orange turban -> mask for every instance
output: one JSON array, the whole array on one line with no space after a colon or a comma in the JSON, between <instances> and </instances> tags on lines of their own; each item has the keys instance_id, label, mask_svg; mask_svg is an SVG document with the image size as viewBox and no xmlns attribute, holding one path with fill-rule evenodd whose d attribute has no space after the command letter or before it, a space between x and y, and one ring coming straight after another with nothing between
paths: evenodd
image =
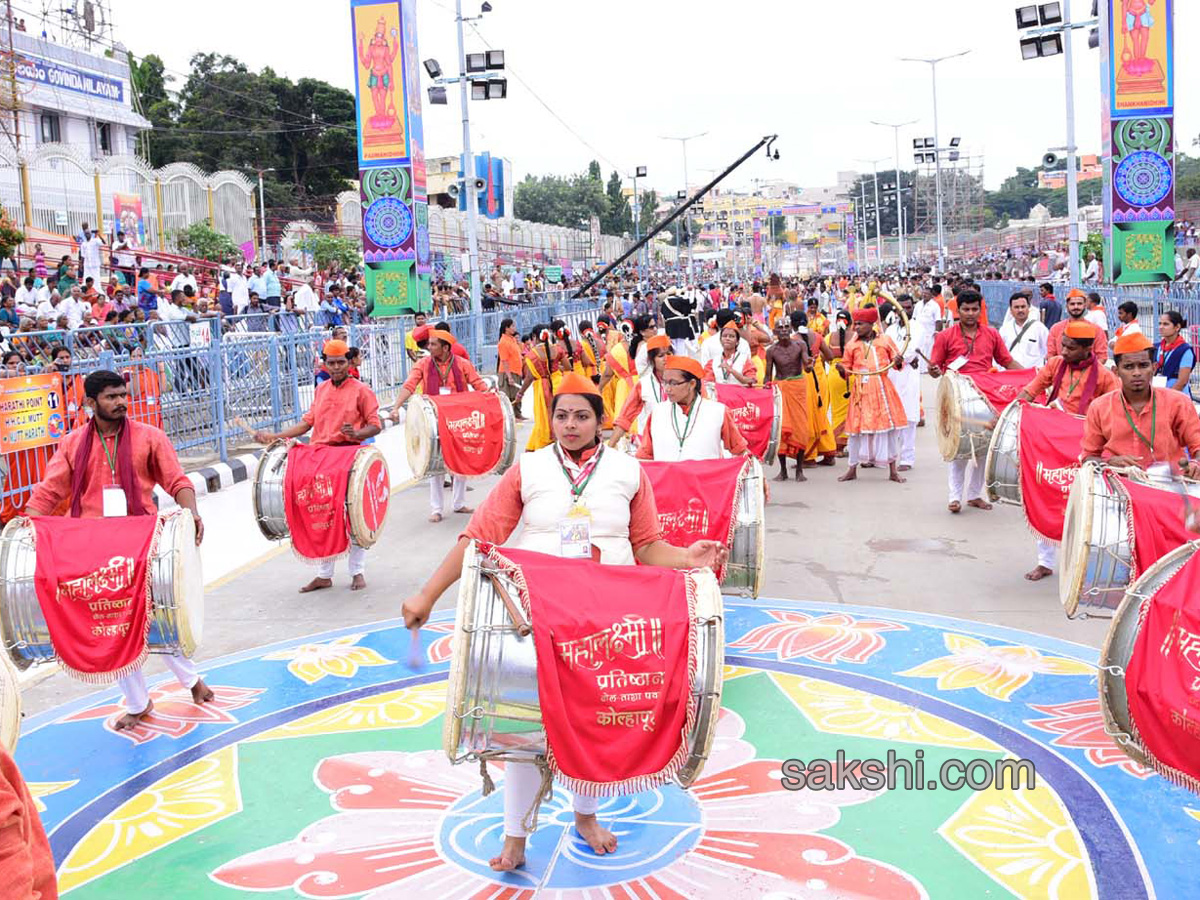
<instances>
[{"instance_id":1,"label":"orange turban","mask_svg":"<svg viewBox=\"0 0 1200 900\"><path fill-rule=\"evenodd\" d=\"M345 341L334 339L326 342L323 346L323 354L327 357L344 357L348 354L349 346Z\"/></svg>"},{"instance_id":2,"label":"orange turban","mask_svg":"<svg viewBox=\"0 0 1200 900\"><path fill-rule=\"evenodd\" d=\"M554 392L555 396L567 394L580 395L591 395L600 396L600 392L597 386L591 380L572 371L564 374L558 387Z\"/></svg>"},{"instance_id":3,"label":"orange turban","mask_svg":"<svg viewBox=\"0 0 1200 900\"><path fill-rule=\"evenodd\" d=\"M704 376L704 371L699 362L689 357L684 356L672 355L667 358L664 365L667 370L675 369L692 375L698 379L702 380Z\"/></svg>"},{"instance_id":4,"label":"orange turban","mask_svg":"<svg viewBox=\"0 0 1200 900\"><path fill-rule=\"evenodd\" d=\"M852 313L852 319L854 323L877 323L879 319L878 307L863 307L856 310Z\"/></svg>"},{"instance_id":5,"label":"orange turban","mask_svg":"<svg viewBox=\"0 0 1200 900\"><path fill-rule=\"evenodd\" d=\"M427 340L432 330L431 326L423 325L414 329L411 333L414 341L418 343Z\"/></svg>"},{"instance_id":6,"label":"orange turban","mask_svg":"<svg viewBox=\"0 0 1200 900\"><path fill-rule=\"evenodd\" d=\"M1066 294L1066 299L1069 300L1075 297L1078 297L1082 299L1088 299L1086 292L1078 288L1073 288Z\"/></svg>"},{"instance_id":7,"label":"orange turban","mask_svg":"<svg viewBox=\"0 0 1200 900\"><path fill-rule=\"evenodd\" d=\"M448 331L438 329L434 329L429 332L429 338L435 338L444 342L449 345L453 345L456 341L453 335Z\"/></svg>"},{"instance_id":8,"label":"orange turban","mask_svg":"<svg viewBox=\"0 0 1200 900\"><path fill-rule=\"evenodd\" d=\"M740 330L738 326L734 321L730 321L723 326L722 330L728 329L740 334Z\"/></svg>"},{"instance_id":9,"label":"orange turban","mask_svg":"<svg viewBox=\"0 0 1200 900\"><path fill-rule=\"evenodd\" d=\"M1139 332L1128 333L1117 339L1113 348L1113 355L1118 356L1129 353L1134 353L1153 348L1153 343L1143 334Z\"/></svg>"},{"instance_id":10,"label":"orange turban","mask_svg":"<svg viewBox=\"0 0 1200 900\"><path fill-rule=\"evenodd\" d=\"M671 343L670 339L666 334L661 334L647 339L645 343L647 350L664 349L670 347Z\"/></svg>"},{"instance_id":11,"label":"orange turban","mask_svg":"<svg viewBox=\"0 0 1200 900\"><path fill-rule=\"evenodd\" d=\"M1072 320L1066 326L1064 332L1065 336L1080 340L1093 340L1096 336L1096 329L1091 323L1084 320Z\"/></svg>"}]
</instances>

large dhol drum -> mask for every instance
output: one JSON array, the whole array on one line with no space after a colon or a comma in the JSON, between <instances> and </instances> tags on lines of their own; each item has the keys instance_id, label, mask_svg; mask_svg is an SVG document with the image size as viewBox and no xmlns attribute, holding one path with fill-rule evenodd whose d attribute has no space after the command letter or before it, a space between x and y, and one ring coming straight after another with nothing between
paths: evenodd
<instances>
[{"instance_id":1,"label":"large dhol drum","mask_svg":"<svg viewBox=\"0 0 1200 900\"><path fill-rule=\"evenodd\" d=\"M1068 617L1073 618L1080 614L1098 617L1111 617L1123 599L1132 575L1132 548L1130 544L1126 511L1126 497L1113 470L1087 462L1077 472L1068 497L1060 556L1059 590L1060 600Z\"/></svg>"},{"instance_id":2,"label":"large dhol drum","mask_svg":"<svg viewBox=\"0 0 1200 900\"><path fill-rule=\"evenodd\" d=\"M14 752L20 731L22 711L20 690L16 671L6 655L0 655L0 746L11 754Z\"/></svg>"},{"instance_id":3,"label":"large dhol drum","mask_svg":"<svg viewBox=\"0 0 1200 900\"><path fill-rule=\"evenodd\" d=\"M984 483L988 499L993 502L998 502L1020 506L1022 502L1020 482L1019 445L1022 406L1019 401L1013 401L1003 411L992 434L986 458Z\"/></svg>"},{"instance_id":4,"label":"large dhol drum","mask_svg":"<svg viewBox=\"0 0 1200 900\"><path fill-rule=\"evenodd\" d=\"M743 473L739 487L739 497L733 539L722 585L724 592L758 597L765 571L765 531L764 520L765 498L763 465L754 458Z\"/></svg>"},{"instance_id":5,"label":"large dhol drum","mask_svg":"<svg viewBox=\"0 0 1200 900\"><path fill-rule=\"evenodd\" d=\"M147 644L151 653L192 655L202 638L204 611L204 589L200 555L195 543L195 522L188 510L176 510L160 515L161 527L157 551L151 562L150 570L153 607ZM17 668L23 670L33 664L54 659L55 653L34 587L35 559L33 527L28 519L12 519L0 534L0 643Z\"/></svg>"},{"instance_id":6,"label":"large dhol drum","mask_svg":"<svg viewBox=\"0 0 1200 900\"><path fill-rule=\"evenodd\" d=\"M951 371L945 371L939 380L937 395L938 418L937 423L938 447L945 461L970 458L978 460L986 452L991 436L990 425L995 416L990 406L974 385L970 378Z\"/></svg>"},{"instance_id":7,"label":"large dhol drum","mask_svg":"<svg viewBox=\"0 0 1200 900\"><path fill-rule=\"evenodd\" d=\"M1126 755L1142 765L1151 766L1152 762L1133 725L1129 709L1125 676L1141 626L1142 610L1153 598L1156 592L1189 561L1196 550L1196 544L1188 543L1169 553L1148 569L1130 586L1114 616L1101 651L1099 675L1099 696L1106 731Z\"/></svg>"},{"instance_id":8,"label":"large dhol drum","mask_svg":"<svg viewBox=\"0 0 1200 900\"><path fill-rule=\"evenodd\" d=\"M440 440L436 407L428 398L422 395L413 395L408 402L405 419L405 444L408 461L415 478L420 479L435 475L444 475L446 471ZM497 464L493 469L479 477L503 473L514 463L517 451L516 436L516 422L512 404L505 394L496 394L500 401L504 430L503 449Z\"/></svg>"},{"instance_id":9,"label":"large dhol drum","mask_svg":"<svg viewBox=\"0 0 1200 900\"><path fill-rule=\"evenodd\" d=\"M530 764L546 752L537 681L537 663L534 640L519 610L519 589L506 575L491 567L472 542L464 559L457 609L443 733L443 748L453 763L485 758ZM693 691L695 723L689 739L689 756L676 780L685 787L698 778L710 753L720 706L724 668L723 600L715 579L709 572L698 577L693 627L697 644L697 668Z\"/></svg>"},{"instance_id":10,"label":"large dhol drum","mask_svg":"<svg viewBox=\"0 0 1200 900\"><path fill-rule=\"evenodd\" d=\"M383 454L373 445L361 445L352 466L347 487L346 506L352 541L359 547L368 548L377 542L386 520L390 494L390 472ZM284 486L290 443L285 441L276 441L267 447L258 460L252 488L252 496L255 516L261 532L267 539L276 541L286 539L291 534L286 517Z\"/></svg>"}]
</instances>

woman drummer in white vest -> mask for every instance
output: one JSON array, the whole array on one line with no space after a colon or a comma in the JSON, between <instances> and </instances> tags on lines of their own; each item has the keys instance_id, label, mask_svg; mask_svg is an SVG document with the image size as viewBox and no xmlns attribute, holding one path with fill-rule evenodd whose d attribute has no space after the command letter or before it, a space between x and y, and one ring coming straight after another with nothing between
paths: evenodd
<instances>
[{"instance_id":1,"label":"woman drummer in white vest","mask_svg":"<svg viewBox=\"0 0 1200 900\"><path fill-rule=\"evenodd\" d=\"M423 626L437 600L460 576L464 555L471 539L504 545L521 525L519 535L507 546L560 556L579 556L578 526L581 520L588 523L591 558L609 566L641 564L682 569L720 566L726 557L726 548L716 541L701 540L684 549L663 541L652 488L636 459L604 447L601 440L603 405L596 385L574 372L565 375L551 402L552 445L522 455L517 466L511 467L473 516L460 539L420 591L402 605L406 628ZM542 775L536 766L509 762L504 769L505 840L500 853L489 861L493 870L507 871L524 865L528 814L537 802ZM597 821L598 798L574 796L575 828L598 856L616 850L617 838Z\"/></svg>"},{"instance_id":2,"label":"woman drummer in white vest","mask_svg":"<svg viewBox=\"0 0 1200 900\"><path fill-rule=\"evenodd\" d=\"M702 385L704 370L697 361L689 357L671 356L665 360L663 382L669 403L660 405L647 420L637 458L664 461L700 460L744 455L749 452L747 442L737 428L727 407L719 402L703 397Z\"/></svg>"},{"instance_id":3,"label":"woman drummer in white vest","mask_svg":"<svg viewBox=\"0 0 1200 900\"><path fill-rule=\"evenodd\" d=\"M644 342L647 362L646 370L631 393L619 415L615 418L613 434L609 441L609 446L617 448L626 434L641 435L645 433L646 422L651 412L660 405L668 402L663 381L665 360L670 354L670 339L665 335L655 335Z\"/></svg>"}]
</instances>

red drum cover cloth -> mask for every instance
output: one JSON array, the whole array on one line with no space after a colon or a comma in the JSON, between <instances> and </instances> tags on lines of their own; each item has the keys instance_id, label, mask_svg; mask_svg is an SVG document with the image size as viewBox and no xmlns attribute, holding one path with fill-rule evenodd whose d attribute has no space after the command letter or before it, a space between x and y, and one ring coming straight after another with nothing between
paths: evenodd
<instances>
[{"instance_id":1,"label":"red drum cover cloth","mask_svg":"<svg viewBox=\"0 0 1200 900\"><path fill-rule=\"evenodd\" d=\"M694 715L690 694L697 664L693 623L695 583L687 572L647 566L612 566L527 551L489 548L489 558L512 575L521 589L521 599L532 626L536 651L539 700L547 739L547 763L559 782L568 789L589 796L612 796L651 789L671 781L686 760Z\"/></svg>"},{"instance_id":2,"label":"red drum cover cloth","mask_svg":"<svg viewBox=\"0 0 1200 900\"><path fill-rule=\"evenodd\" d=\"M148 560L154 550L160 520L156 515L104 518L33 517L36 552L35 590L57 656L68 674L87 682L106 683L128 674L145 660L151 601L150 586L147 582Z\"/></svg>"},{"instance_id":3,"label":"red drum cover cloth","mask_svg":"<svg viewBox=\"0 0 1200 900\"><path fill-rule=\"evenodd\" d=\"M336 558L348 551L350 538L346 502L350 472L360 445L340 445L296 444L289 451L284 486L285 513L294 549L299 556L315 561Z\"/></svg>"},{"instance_id":4,"label":"red drum cover cloth","mask_svg":"<svg viewBox=\"0 0 1200 900\"><path fill-rule=\"evenodd\" d=\"M1129 496L1129 520L1132 528L1134 556L1134 577L1139 576L1164 556L1191 540L1200 539L1200 534L1189 531L1185 525L1187 501L1185 497L1172 491L1159 489L1122 479ZM1192 503L1200 502L1193 498Z\"/></svg>"},{"instance_id":5,"label":"red drum cover cloth","mask_svg":"<svg viewBox=\"0 0 1200 900\"><path fill-rule=\"evenodd\" d=\"M492 392L462 392L427 397L436 405L439 437L443 459L447 470L455 475L466 476L480 476L493 471L500 460L504 447L504 422L500 397Z\"/></svg>"},{"instance_id":6,"label":"red drum cover cloth","mask_svg":"<svg viewBox=\"0 0 1200 900\"><path fill-rule=\"evenodd\" d=\"M718 401L727 407L738 430L746 440L750 450L760 461L765 456L770 440L774 418L774 393L771 389L753 388L736 385L720 384L715 386Z\"/></svg>"},{"instance_id":7,"label":"red drum cover cloth","mask_svg":"<svg viewBox=\"0 0 1200 900\"><path fill-rule=\"evenodd\" d=\"M660 525L666 542L679 547L686 547L698 540L709 539L731 547L742 474L750 462L742 458L671 462L643 461L642 466L652 485ZM723 568L715 573L720 581L725 574Z\"/></svg>"},{"instance_id":8,"label":"red drum cover cloth","mask_svg":"<svg viewBox=\"0 0 1200 900\"><path fill-rule=\"evenodd\" d=\"M1134 730L1160 772L1195 791L1200 789L1200 702L1200 609L1194 601L1200 591L1200 556L1196 554L1142 606L1140 626L1125 674L1125 689Z\"/></svg>"},{"instance_id":9,"label":"red drum cover cloth","mask_svg":"<svg viewBox=\"0 0 1200 900\"><path fill-rule=\"evenodd\" d=\"M967 375L992 409L997 415L1016 398L1023 388L1033 380L1039 370L1031 368L1019 370L1006 370L982 373L973 373ZM1040 395L1034 400L1039 403L1045 403L1044 395Z\"/></svg>"},{"instance_id":10,"label":"red drum cover cloth","mask_svg":"<svg viewBox=\"0 0 1200 900\"><path fill-rule=\"evenodd\" d=\"M1085 420L1060 410L1024 404L1022 409L1019 435L1020 485L1024 511L1029 527L1045 539L1061 543L1068 497L1078 468Z\"/></svg>"}]
</instances>

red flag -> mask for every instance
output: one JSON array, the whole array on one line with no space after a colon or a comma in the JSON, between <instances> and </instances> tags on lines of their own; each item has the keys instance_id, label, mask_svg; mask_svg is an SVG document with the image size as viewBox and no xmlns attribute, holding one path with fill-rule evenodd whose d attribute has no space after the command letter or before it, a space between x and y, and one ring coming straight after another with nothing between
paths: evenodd
<instances>
[{"instance_id":1,"label":"red flag","mask_svg":"<svg viewBox=\"0 0 1200 900\"><path fill-rule=\"evenodd\" d=\"M1068 498L1076 473L1080 466L1079 458L1083 435L1084 419L1059 410L1025 404L1022 409L1019 438L1020 481L1023 508L1028 526L1045 539L1061 542Z\"/></svg>"},{"instance_id":2,"label":"red flag","mask_svg":"<svg viewBox=\"0 0 1200 900\"><path fill-rule=\"evenodd\" d=\"M997 415L1016 398L1020 392L1037 375L1037 369L1030 369L972 373L967 375L972 381L977 389ZM1034 398L1038 402L1044 402L1044 397Z\"/></svg>"},{"instance_id":3,"label":"red flag","mask_svg":"<svg viewBox=\"0 0 1200 900\"><path fill-rule=\"evenodd\" d=\"M719 384L715 386L718 401L728 408L735 425L746 440L751 452L760 459L764 457L769 443L774 420L774 393L771 389L753 388L728 384Z\"/></svg>"},{"instance_id":4,"label":"red flag","mask_svg":"<svg viewBox=\"0 0 1200 900\"><path fill-rule=\"evenodd\" d=\"M700 539L711 539L731 548L742 473L752 463L744 458L672 462L643 461L642 465L652 485L660 524L666 543L685 548ZM724 569L715 573L719 581L724 577Z\"/></svg>"},{"instance_id":5,"label":"red flag","mask_svg":"<svg viewBox=\"0 0 1200 900\"><path fill-rule=\"evenodd\" d=\"M33 517L36 552L35 590L56 653L67 673L86 682L107 683L127 674L145 661L152 587L147 578L147 560L155 552L160 518L154 515L112 518Z\"/></svg>"},{"instance_id":6,"label":"red flag","mask_svg":"<svg viewBox=\"0 0 1200 900\"><path fill-rule=\"evenodd\" d=\"M1200 791L1200 713L1194 703L1197 682L1200 677L1200 611L1194 601L1200 589L1200 558L1194 556L1141 607L1141 622L1129 662L1125 670L1125 690L1134 731L1158 770L1193 790Z\"/></svg>"},{"instance_id":7,"label":"red flag","mask_svg":"<svg viewBox=\"0 0 1200 900\"><path fill-rule=\"evenodd\" d=\"M1170 552L1189 541L1199 539L1199 535L1188 530L1185 524L1188 499L1174 491L1151 487L1126 479L1121 480L1128 493L1133 540L1134 579Z\"/></svg>"},{"instance_id":8,"label":"red flag","mask_svg":"<svg viewBox=\"0 0 1200 900\"><path fill-rule=\"evenodd\" d=\"M346 508L349 473L359 449L359 445L310 445L296 444L289 451L284 487L285 512L294 550L299 555L307 559L319 561L334 558L346 552L349 547L349 526Z\"/></svg>"},{"instance_id":9,"label":"red flag","mask_svg":"<svg viewBox=\"0 0 1200 900\"><path fill-rule=\"evenodd\" d=\"M479 476L493 471L499 462L504 448L504 420L499 396L489 392L461 392L427 397L436 407L441 451L446 468L451 473L464 476Z\"/></svg>"},{"instance_id":10,"label":"red flag","mask_svg":"<svg viewBox=\"0 0 1200 900\"><path fill-rule=\"evenodd\" d=\"M671 780L687 759L689 735L694 721L690 691L696 667L696 648L692 636L694 576L681 571L645 566L611 566L526 551L491 548L488 558L506 570L515 570L516 582L523 585L522 602L532 625L537 658L538 693L547 739L547 762L562 786L587 796L606 796L652 789Z\"/></svg>"}]
</instances>

